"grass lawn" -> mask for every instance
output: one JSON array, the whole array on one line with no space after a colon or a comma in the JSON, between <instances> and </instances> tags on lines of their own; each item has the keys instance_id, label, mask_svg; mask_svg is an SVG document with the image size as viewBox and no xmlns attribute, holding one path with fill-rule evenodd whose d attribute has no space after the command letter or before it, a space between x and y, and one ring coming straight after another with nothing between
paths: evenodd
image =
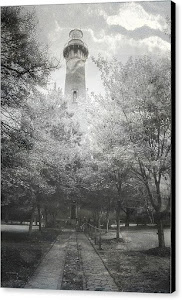
<instances>
[{"instance_id":1,"label":"grass lawn","mask_svg":"<svg viewBox=\"0 0 182 300\"><path fill-rule=\"evenodd\" d=\"M158 293L170 293L170 230L165 231L166 248L161 251L157 248L158 244L156 229L131 229L122 231L123 240L117 243L115 237L115 232L112 231L104 236L102 240L102 248L104 249L99 252L106 266L109 270L120 290L124 292L135 292Z\"/></svg>"},{"instance_id":2,"label":"grass lawn","mask_svg":"<svg viewBox=\"0 0 182 300\"><path fill-rule=\"evenodd\" d=\"M129 250L127 251L134 250L147 250L149 249L158 247L158 239L157 230L156 228L146 227L138 227L140 228L134 227L130 227L127 229L128 228L123 228L120 230L121 238L123 238L124 242L125 243L121 243L118 245L118 249L123 250ZM171 243L171 233L169 228L164 230L165 239L165 243L167 247L170 247ZM102 235L102 239L105 240L111 240L115 238L116 236L116 231L114 230L110 230L109 233L105 234Z\"/></svg>"},{"instance_id":3,"label":"grass lawn","mask_svg":"<svg viewBox=\"0 0 182 300\"><path fill-rule=\"evenodd\" d=\"M53 230L43 229L41 234L37 231L33 231L31 237L27 232L23 230L15 231L3 231L1 235L1 287L11 287L18 288L23 287L36 268L40 262L44 254L48 251L55 239L59 231Z\"/></svg>"}]
</instances>

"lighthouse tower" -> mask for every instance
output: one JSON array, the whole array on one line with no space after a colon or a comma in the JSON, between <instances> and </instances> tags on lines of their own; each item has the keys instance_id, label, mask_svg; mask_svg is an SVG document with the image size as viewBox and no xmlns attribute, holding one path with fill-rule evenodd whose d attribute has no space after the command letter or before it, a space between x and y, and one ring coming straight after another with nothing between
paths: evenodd
<instances>
[{"instance_id":1,"label":"lighthouse tower","mask_svg":"<svg viewBox=\"0 0 182 300\"><path fill-rule=\"evenodd\" d=\"M86 95L85 72L85 64L86 60L88 57L88 50L87 46L82 40L83 35L82 31L78 29L75 29L70 31L69 35L70 39L68 43L65 46L63 51L63 55L66 61L66 67L65 90L65 99L66 99L69 106L71 105L71 106L78 102L82 99L85 99Z\"/></svg>"}]
</instances>

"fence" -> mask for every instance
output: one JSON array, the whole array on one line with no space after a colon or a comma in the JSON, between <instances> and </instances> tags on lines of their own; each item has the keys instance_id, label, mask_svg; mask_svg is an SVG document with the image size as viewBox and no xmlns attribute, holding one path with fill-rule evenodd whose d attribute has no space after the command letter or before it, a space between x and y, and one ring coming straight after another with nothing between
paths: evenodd
<instances>
[{"instance_id":1,"label":"fence","mask_svg":"<svg viewBox=\"0 0 182 300\"><path fill-rule=\"evenodd\" d=\"M81 228L85 233L89 235L90 238L94 241L95 245L98 245L100 251L101 249L102 251L102 235L105 235L106 234L106 230L96 227L88 223L84 223L81 227Z\"/></svg>"}]
</instances>

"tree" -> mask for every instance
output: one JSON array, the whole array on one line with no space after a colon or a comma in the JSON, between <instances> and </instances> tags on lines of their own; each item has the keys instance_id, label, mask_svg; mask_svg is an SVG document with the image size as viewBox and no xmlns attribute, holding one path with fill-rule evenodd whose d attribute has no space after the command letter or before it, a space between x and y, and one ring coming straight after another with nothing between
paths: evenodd
<instances>
[{"instance_id":1,"label":"tree","mask_svg":"<svg viewBox=\"0 0 182 300\"><path fill-rule=\"evenodd\" d=\"M27 206L27 210L31 208L33 202L36 197L36 189L44 190L45 194L51 189L42 177L39 177L39 173L35 166L40 170L40 165L37 159L32 154L35 142L34 131L32 124L32 114L33 112L27 100L36 95L37 86L45 86L51 69L57 67L57 64L53 64L48 57L48 51L47 47L39 45L37 41L36 30L36 19L35 14L26 12L26 10L19 7L2 7L1 12L1 22L2 26L1 37L1 77L2 121L2 205L6 206L16 202L17 207L22 205Z\"/></svg>"},{"instance_id":2,"label":"tree","mask_svg":"<svg viewBox=\"0 0 182 300\"><path fill-rule=\"evenodd\" d=\"M120 137L120 141L123 151L129 151L125 158L130 163L133 174L138 180L142 182L147 192L151 204L157 215L158 231L159 247L165 246L164 239L164 234L162 222L163 216L170 208L170 162L171 140L171 79L170 64L168 60L162 59L155 62L146 57L142 59L130 60L124 66L115 60L109 63L100 58L96 62L101 71L103 80L106 87L106 97L113 100L113 102L122 116L121 125L124 135Z\"/></svg>"},{"instance_id":3,"label":"tree","mask_svg":"<svg viewBox=\"0 0 182 300\"><path fill-rule=\"evenodd\" d=\"M1 56L2 87L2 106L9 106L15 108L19 107L26 103L27 96L31 94L36 85L45 85L46 83L51 69L57 67L49 62L47 47L41 45L37 43L38 38L36 35L36 19L35 14L26 12L27 11L19 7L2 7L1 12L1 22L2 26L1 37L1 45L2 49Z\"/></svg>"},{"instance_id":4,"label":"tree","mask_svg":"<svg viewBox=\"0 0 182 300\"><path fill-rule=\"evenodd\" d=\"M32 156L32 161L34 161L34 156L39 158L39 163L41 163L41 167L39 172L41 177L51 186L55 189L54 193L48 197L43 194L40 198L41 200L39 204L46 212L51 211L52 215L56 215L57 209L65 206L65 201L70 202L72 201L72 195L74 194L75 198L79 198L79 190L77 187L77 180L76 173L80 166L80 144L82 136L79 130L79 126L73 122L73 115L68 112L59 89L49 90L46 96L37 91L36 97L30 98L28 102L32 112L32 125L34 129L34 137L35 141L34 146L31 152Z\"/></svg>"},{"instance_id":5,"label":"tree","mask_svg":"<svg viewBox=\"0 0 182 300\"><path fill-rule=\"evenodd\" d=\"M90 149L92 149L92 164L94 161L97 166L97 174L102 178L100 190L104 192L106 186L108 188L107 193L114 196L115 204L112 202L111 211L115 206L116 214L117 228L116 237L119 241L120 233L120 216L122 210L126 215L126 223L128 223L130 216L134 211L135 207L139 205L144 205L143 200L138 189L136 180L131 172L130 158L132 154L130 154L129 147L126 148L125 141L128 138L123 126L123 117L121 112L110 97L106 93L105 97L94 95L94 100L89 98L86 105L87 107L90 132ZM94 173L94 180L99 176ZM95 183L96 188L100 188ZM101 202L101 198L99 202ZM104 203L103 198L102 201Z\"/></svg>"},{"instance_id":6,"label":"tree","mask_svg":"<svg viewBox=\"0 0 182 300\"><path fill-rule=\"evenodd\" d=\"M45 86L49 76L51 69L55 69L58 65L53 64L48 57L48 48L37 43L38 38L36 35L36 19L35 14L26 12L23 8L17 7L2 7L1 12L1 94L2 116L2 135L12 139L12 135L16 135L21 144L25 145L26 144L25 140L30 138L31 131L29 122L24 123L24 119L29 116L29 108L27 105L27 100L29 96L33 94L37 86ZM3 141L5 142L6 137Z\"/></svg>"}]
</instances>

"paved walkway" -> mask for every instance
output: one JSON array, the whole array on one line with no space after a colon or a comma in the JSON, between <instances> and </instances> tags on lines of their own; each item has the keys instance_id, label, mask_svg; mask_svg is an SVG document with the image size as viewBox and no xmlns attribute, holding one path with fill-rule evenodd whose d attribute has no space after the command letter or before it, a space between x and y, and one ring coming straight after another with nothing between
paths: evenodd
<instances>
[{"instance_id":1,"label":"paved walkway","mask_svg":"<svg viewBox=\"0 0 182 300\"><path fill-rule=\"evenodd\" d=\"M45 256L35 272L28 282L25 286L24 288L37 289L53 289L55 290L60 289L61 285L65 259L67 248L68 239L69 237L67 235L63 236L61 235L57 237L57 240L46 255Z\"/></svg>"},{"instance_id":2,"label":"paved walkway","mask_svg":"<svg viewBox=\"0 0 182 300\"><path fill-rule=\"evenodd\" d=\"M101 259L94 249L90 242L84 233L68 232L58 236L57 240L51 248L40 264L32 277L26 285L25 288L50 289L64 289L73 290L77 289L96 291L119 291L113 279L105 267Z\"/></svg>"}]
</instances>

